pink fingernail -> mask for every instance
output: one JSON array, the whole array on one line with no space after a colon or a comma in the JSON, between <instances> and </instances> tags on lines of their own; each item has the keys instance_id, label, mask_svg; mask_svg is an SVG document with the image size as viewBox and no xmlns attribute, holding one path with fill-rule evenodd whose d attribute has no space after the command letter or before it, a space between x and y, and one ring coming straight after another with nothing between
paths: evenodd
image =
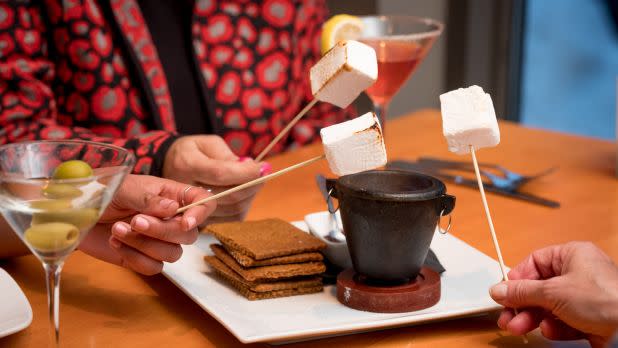
<instances>
[{"instance_id":1,"label":"pink fingernail","mask_svg":"<svg viewBox=\"0 0 618 348\"><path fill-rule=\"evenodd\" d=\"M189 230L195 227L197 223L196 224L196 219L194 217L190 216L189 218L188 216L186 220L187 224L187 230Z\"/></svg>"},{"instance_id":2,"label":"pink fingernail","mask_svg":"<svg viewBox=\"0 0 618 348\"><path fill-rule=\"evenodd\" d=\"M266 162L265 162L261 165L260 170L260 175L261 177L272 173L272 166L270 163Z\"/></svg>"},{"instance_id":3,"label":"pink fingernail","mask_svg":"<svg viewBox=\"0 0 618 348\"><path fill-rule=\"evenodd\" d=\"M243 162L251 160L254 160L250 157L246 156L243 156L238 159L239 162Z\"/></svg>"},{"instance_id":4,"label":"pink fingernail","mask_svg":"<svg viewBox=\"0 0 618 348\"><path fill-rule=\"evenodd\" d=\"M134 218L134 228L141 231L144 231L148 229L149 225L148 221L145 218L138 216Z\"/></svg>"},{"instance_id":5,"label":"pink fingernail","mask_svg":"<svg viewBox=\"0 0 618 348\"><path fill-rule=\"evenodd\" d=\"M116 239L112 237L109 240L110 245L114 248L117 249L121 247L121 243Z\"/></svg>"},{"instance_id":6,"label":"pink fingernail","mask_svg":"<svg viewBox=\"0 0 618 348\"><path fill-rule=\"evenodd\" d=\"M125 224L121 223L118 223L114 225L113 233L119 237L124 238L128 234L129 230L129 229Z\"/></svg>"}]
</instances>

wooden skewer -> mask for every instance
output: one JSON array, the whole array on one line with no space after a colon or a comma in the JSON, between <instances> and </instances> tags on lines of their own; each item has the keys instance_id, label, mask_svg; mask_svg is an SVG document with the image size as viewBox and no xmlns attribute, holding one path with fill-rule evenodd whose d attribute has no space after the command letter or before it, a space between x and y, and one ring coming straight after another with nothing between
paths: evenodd
<instances>
[{"instance_id":1,"label":"wooden skewer","mask_svg":"<svg viewBox=\"0 0 618 348\"><path fill-rule=\"evenodd\" d=\"M272 148L284 135L288 133L291 128L316 104L318 100L314 99L306 105L288 124L273 140L269 143L255 159L255 161L261 161L269 152Z\"/></svg>"},{"instance_id":2,"label":"wooden skewer","mask_svg":"<svg viewBox=\"0 0 618 348\"><path fill-rule=\"evenodd\" d=\"M480 174L478 163L476 158L474 146L470 145L469 147L472 158L476 176L485 212L490 229L495 249L498 257L499 263L504 280L507 281L509 280L505 265L503 259L501 251L495 231L492 219L490 213L484 189L484 186ZM525 344L529 343L528 342L527 336L524 334L522 338ZM514 309L516 316L518 313L517 309Z\"/></svg>"},{"instance_id":3,"label":"wooden skewer","mask_svg":"<svg viewBox=\"0 0 618 348\"><path fill-rule=\"evenodd\" d=\"M190 204L180 208L175 212L178 214L184 212L192 207L206 203L228 195L235 192L257 185L270 180L294 170L308 165L318 161L325 158L325 155L321 155L308 160L291 166L271 174L248 182L232 188L201 200Z\"/></svg>"}]
</instances>

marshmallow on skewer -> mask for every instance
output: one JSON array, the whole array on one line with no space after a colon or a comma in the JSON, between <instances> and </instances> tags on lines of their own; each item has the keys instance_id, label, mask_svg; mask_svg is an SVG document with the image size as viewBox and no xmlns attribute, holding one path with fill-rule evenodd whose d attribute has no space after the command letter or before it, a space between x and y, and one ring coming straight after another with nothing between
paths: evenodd
<instances>
[{"instance_id":1,"label":"marshmallow on skewer","mask_svg":"<svg viewBox=\"0 0 618 348\"><path fill-rule=\"evenodd\" d=\"M482 88L477 86L473 86L466 88L462 88L440 95L442 119L443 121L443 133L447 141L448 145L450 151L459 154L466 154L470 152L470 145L477 149L496 146L500 141L500 133L492 101L490 95L484 92Z\"/></svg>"},{"instance_id":2,"label":"marshmallow on skewer","mask_svg":"<svg viewBox=\"0 0 618 348\"><path fill-rule=\"evenodd\" d=\"M387 164L386 152L381 129L377 118L374 113L370 112L366 114L351 120L321 129L321 135L325 154L313 158L278 171L274 173L261 177L208 197L199 201L186 205L178 209L176 213L181 213L192 207L209 202L239 191L268 181L292 171L306 166L326 158L332 171L338 175L346 175L376 168Z\"/></svg>"},{"instance_id":3,"label":"marshmallow on skewer","mask_svg":"<svg viewBox=\"0 0 618 348\"><path fill-rule=\"evenodd\" d=\"M261 161L277 142L282 139L303 116L319 101L327 102L342 108L349 106L358 96L362 92L377 81L377 60L375 51L371 47L356 41L349 40L338 43L317 62L310 70L310 77L312 92L314 99L301 110L286 126L256 157L256 161Z\"/></svg>"},{"instance_id":4,"label":"marshmallow on skewer","mask_svg":"<svg viewBox=\"0 0 618 348\"><path fill-rule=\"evenodd\" d=\"M382 131L377 118L373 112L369 112L357 118L321 129L320 134L322 139L324 151L330 168L332 172L338 175L346 175L376 168L387 164L387 158Z\"/></svg>"},{"instance_id":5,"label":"marshmallow on skewer","mask_svg":"<svg viewBox=\"0 0 618 348\"><path fill-rule=\"evenodd\" d=\"M315 99L333 104L339 107L344 108L351 104L362 92L376 82L378 73L376 53L374 49L367 45L354 40L348 40L340 42L324 55L310 70L310 77L312 92Z\"/></svg>"},{"instance_id":6,"label":"marshmallow on skewer","mask_svg":"<svg viewBox=\"0 0 618 348\"><path fill-rule=\"evenodd\" d=\"M496 146L500 141L500 133L491 97L483 91L482 87L473 86L466 88L462 88L440 95L443 126L443 132L451 152L462 154L471 153L477 181L487 220L503 277L504 281L509 279L491 216L475 152L476 149ZM523 339L524 343L529 343L525 333ZM513 311L518 314L516 307Z\"/></svg>"}]
</instances>

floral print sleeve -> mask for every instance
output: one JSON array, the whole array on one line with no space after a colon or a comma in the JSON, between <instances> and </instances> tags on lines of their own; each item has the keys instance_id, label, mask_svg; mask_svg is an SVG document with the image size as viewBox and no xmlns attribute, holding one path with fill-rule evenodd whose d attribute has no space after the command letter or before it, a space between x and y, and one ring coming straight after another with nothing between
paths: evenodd
<instances>
[{"instance_id":1,"label":"floral print sleeve","mask_svg":"<svg viewBox=\"0 0 618 348\"><path fill-rule=\"evenodd\" d=\"M321 57L321 47L320 43L321 39L322 25L326 20L328 15L325 0L317 0L315 1L303 1L299 10L298 10L295 22L295 35L297 35L297 52L301 52L303 65L300 69L306 78L300 80L304 84L301 90L305 92L302 95L302 103L303 107L313 99L310 86L309 73L310 69ZM318 102L294 128L291 138L292 146L297 146L309 143L319 139L319 132L321 128L353 118L356 114L353 105L343 110L328 103Z\"/></svg>"},{"instance_id":2,"label":"floral print sleeve","mask_svg":"<svg viewBox=\"0 0 618 348\"><path fill-rule=\"evenodd\" d=\"M123 102L129 104L131 91L118 89L113 96L107 91L101 90L93 91L89 100L76 93L67 97L75 99L71 104L62 99L62 105L68 106L61 110L53 88L58 82L59 63L49 58L50 36L60 40L61 36L47 31L46 18L41 11L41 2L27 1L0 2L0 144L29 140L72 139L81 139L109 143L128 148L134 152L138 159L134 173L159 175L162 167L163 156L177 136L173 132L156 130L128 136L126 131L109 132L103 127L98 130L79 126L80 118L96 117L83 112L96 112L98 99L102 105L112 99L115 108ZM79 69L72 69L78 71L72 76L74 81L80 80L85 85L93 75L79 74ZM90 103L90 108L86 107L85 103ZM110 54L110 61L115 58Z\"/></svg>"}]
</instances>

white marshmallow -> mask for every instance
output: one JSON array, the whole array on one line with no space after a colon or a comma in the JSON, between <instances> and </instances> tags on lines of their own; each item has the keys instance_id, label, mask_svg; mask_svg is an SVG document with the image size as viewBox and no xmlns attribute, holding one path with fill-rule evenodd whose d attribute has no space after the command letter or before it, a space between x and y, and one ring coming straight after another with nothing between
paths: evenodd
<instances>
[{"instance_id":1,"label":"white marshmallow","mask_svg":"<svg viewBox=\"0 0 618 348\"><path fill-rule=\"evenodd\" d=\"M376 82L378 73L377 66L377 60L375 50L369 46L357 41L349 40L340 42L324 55L310 70L310 77L312 93L316 99L333 104L339 107L344 108L351 104L364 90L372 85Z\"/></svg>"},{"instance_id":2,"label":"white marshmallow","mask_svg":"<svg viewBox=\"0 0 618 348\"><path fill-rule=\"evenodd\" d=\"M472 86L468 88L462 88L440 95L442 119L443 123L443 133L448 143L449 151L459 154L465 154L469 153L469 146L472 145L475 150L486 147L492 147L497 145L500 141L500 133L492 101L490 95L484 92L482 88L477 86Z\"/></svg>"},{"instance_id":3,"label":"white marshmallow","mask_svg":"<svg viewBox=\"0 0 618 348\"><path fill-rule=\"evenodd\" d=\"M321 129L320 133L326 157L328 161L331 171L337 175L346 175L376 168L385 165L387 161L386 151L381 128L377 117L371 111L357 118Z\"/></svg>"}]
</instances>

